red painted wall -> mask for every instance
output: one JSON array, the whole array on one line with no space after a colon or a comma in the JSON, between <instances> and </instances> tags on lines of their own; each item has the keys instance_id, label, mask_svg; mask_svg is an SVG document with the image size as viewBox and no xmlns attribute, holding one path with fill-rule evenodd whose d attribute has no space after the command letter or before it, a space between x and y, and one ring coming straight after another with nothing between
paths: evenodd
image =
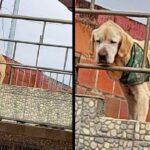
<instances>
[{"instance_id":1,"label":"red painted wall","mask_svg":"<svg viewBox=\"0 0 150 150\"><path fill-rule=\"evenodd\" d=\"M105 112L106 116L110 117L126 119L128 114L127 105L127 104L122 91L118 82L115 82L110 79L107 74L106 71L102 70L82 69L79 70L78 79L79 84L77 87L77 93L83 94L98 95L104 95L105 97ZM80 62L83 63L94 63L95 59L95 58L89 59L91 58L85 57L92 52L89 49L89 45L90 37L92 29L91 27L84 23L79 19L79 15L76 16L75 27L75 50L76 52L81 54L81 58ZM138 40L143 40L145 36L145 26L142 24L130 19L126 17L116 16L108 16L100 15L97 17L96 24L99 25L110 19L117 23L118 24L127 32L134 38ZM147 118L147 121L150 121L150 111ZM83 0L82 1L82 5L84 4Z\"/></svg>"},{"instance_id":2,"label":"red painted wall","mask_svg":"<svg viewBox=\"0 0 150 150\"><path fill-rule=\"evenodd\" d=\"M13 73L11 85L23 86L34 87L36 75L36 70L31 70L31 78L29 82L30 74L30 70L25 69L25 73L24 74L24 69L12 68L12 75ZM65 87L63 87L65 86L59 83L55 80L51 78L47 77L49 76L44 75L43 74L41 71L38 71L37 76L37 81L35 87L38 88L46 89L52 91L63 91L62 88L66 90L64 91L69 91L72 89ZM5 77L3 83L4 84L9 84L10 73L11 71L11 66L9 65L6 66ZM13 63L20 64L20 63L8 58L9 57L4 56L5 59L7 63ZM44 76L44 78L42 77Z\"/></svg>"}]
</instances>

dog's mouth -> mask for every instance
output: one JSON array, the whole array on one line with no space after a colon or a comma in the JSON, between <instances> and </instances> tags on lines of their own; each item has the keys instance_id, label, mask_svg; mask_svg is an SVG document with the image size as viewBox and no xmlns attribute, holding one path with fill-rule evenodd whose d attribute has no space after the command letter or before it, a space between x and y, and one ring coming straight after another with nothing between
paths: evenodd
<instances>
[{"instance_id":1,"label":"dog's mouth","mask_svg":"<svg viewBox=\"0 0 150 150\"><path fill-rule=\"evenodd\" d=\"M107 56L103 55L99 55L98 60L99 63L107 64Z\"/></svg>"},{"instance_id":2,"label":"dog's mouth","mask_svg":"<svg viewBox=\"0 0 150 150\"><path fill-rule=\"evenodd\" d=\"M112 64L108 63L97 62L96 64L100 66L103 66L107 67L111 65Z\"/></svg>"},{"instance_id":3,"label":"dog's mouth","mask_svg":"<svg viewBox=\"0 0 150 150\"><path fill-rule=\"evenodd\" d=\"M107 57L105 56L99 56L97 61L96 64L98 65L105 66L109 66L113 65L114 62L109 62Z\"/></svg>"},{"instance_id":4,"label":"dog's mouth","mask_svg":"<svg viewBox=\"0 0 150 150\"><path fill-rule=\"evenodd\" d=\"M108 62L106 57L99 57L97 63L97 65L106 66L110 66L110 63Z\"/></svg>"}]
</instances>

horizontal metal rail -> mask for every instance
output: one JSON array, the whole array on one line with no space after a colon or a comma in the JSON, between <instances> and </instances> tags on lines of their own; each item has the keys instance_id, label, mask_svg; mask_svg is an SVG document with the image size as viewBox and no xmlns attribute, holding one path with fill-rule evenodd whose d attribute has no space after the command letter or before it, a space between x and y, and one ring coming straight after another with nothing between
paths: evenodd
<instances>
[{"instance_id":1,"label":"horizontal metal rail","mask_svg":"<svg viewBox=\"0 0 150 150\"><path fill-rule=\"evenodd\" d=\"M34 121L21 119L14 118L8 117L0 116L0 120L4 119L7 120L15 121L19 123L25 124L26 123L35 124L36 125L43 126L47 127L52 128L63 130L68 129L68 130L72 130L72 127L70 126L66 126L54 124L43 122Z\"/></svg>"},{"instance_id":2,"label":"horizontal metal rail","mask_svg":"<svg viewBox=\"0 0 150 150\"><path fill-rule=\"evenodd\" d=\"M70 46L60 45L50 44L46 43L32 42L27 41L15 40L6 39L0 38L0 41L12 42L17 43L22 43L27 44L38 45L47 46L56 47L65 48L72 49L72 47Z\"/></svg>"},{"instance_id":3,"label":"horizontal metal rail","mask_svg":"<svg viewBox=\"0 0 150 150\"><path fill-rule=\"evenodd\" d=\"M102 10L90 9L76 8L75 11L77 13L83 13L88 14L86 13L101 15L114 15L123 16L138 17L142 17L147 18L146 32L145 37L144 52L143 57L142 68L143 68L142 70L138 68L123 67L119 67L118 69L118 66L112 67L107 67L107 69L106 68L101 66L101 68L99 65L98 69L102 69L102 68L106 70L111 70L122 71L132 71L132 70L136 72L146 72L144 73L148 72L148 73L150 72L149 69L144 68L146 64L146 61L148 49L149 42L148 44L150 32L150 13L144 13L136 12L132 12L116 11ZM93 65L92 68L90 69L94 69L93 67L94 67ZM82 68L84 68L83 66L82 64ZM84 67L87 68L87 66ZM96 66L95 70L97 68Z\"/></svg>"},{"instance_id":4,"label":"horizontal metal rail","mask_svg":"<svg viewBox=\"0 0 150 150\"><path fill-rule=\"evenodd\" d=\"M114 66L107 66L101 65L87 64L79 63L75 66L78 68L93 69L107 70L114 71L128 71L133 72L146 73L150 73L150 69L146 68L138 68L128 67Z\"/></svg>"},{"instance_id":5,"label":"horizontal metal rail","mask_svg":"<svg viewBox=\"0 0 150 150\"><path fill-rule=\"evenodd\" d=\"M68 24L72 24L72 21L67 20L55 19L48 18L38 17L24 16L20 15L16 15L4 14L0 14L0 17L3 18L17 19L26 20L38 21L45 22L55 23Z\"/></svg>"},{"instance_id":6,"label":"horizontal metal rail","mask_svg":"<svg viewBox=\"0 0 150 150\"><path fill-rule=\"evenodd\" d=\"M145 18L150 17L150 13L146 13L136 12L131 12L117 11L102 10L90 9L80 8L76 8L75 11L76 13L80 13L87 14L87 13L101 15L113 15L124 16L137 17L141 17Z\"/></svg>"},{"instance_id":7,"label":"horizontal metal rail","mask_svg":"<svg viewBox=\"0 0 150 150\"><path fill-rule=\"evenodd\" d=\"M45 67L33 66L29 65L31 66L27 65L26 65L11 63L4 63L0 62L0 64L11 65L13 67L27 69L31 70L30 69L34 70L38 69L40 71L49 71L57 73L65 74L72 75L72 71L66 70L57 69Z\"/></svg>"}]
</instances>

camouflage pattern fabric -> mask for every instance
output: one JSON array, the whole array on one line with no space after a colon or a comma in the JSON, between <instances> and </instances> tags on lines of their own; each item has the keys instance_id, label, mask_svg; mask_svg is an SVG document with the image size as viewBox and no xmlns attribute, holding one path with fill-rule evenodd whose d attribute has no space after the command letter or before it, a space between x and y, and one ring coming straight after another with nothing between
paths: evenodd
<instances>
[{"instance_id":1,"label":"camouflage pattern fabric","mask_svg":"<svg viewBox=\"0 0 150 150\"><path fill-rule=\"evenodd\" d=\"M120 80L120 82L126 85L135 85L140 84L146 81L149 81L149 78L150 74L146 73L142 73L132 72L126 71L124 72L123 73L123 74ZM142 66L143 56L143 51L141 47L136 43L134 43L131 51L131 57L128 62L126 66L129 67L140 68ZM148 68L150 67L149 62L147 57L146 63L146 67Z\"/></svg>"}]
</instances>

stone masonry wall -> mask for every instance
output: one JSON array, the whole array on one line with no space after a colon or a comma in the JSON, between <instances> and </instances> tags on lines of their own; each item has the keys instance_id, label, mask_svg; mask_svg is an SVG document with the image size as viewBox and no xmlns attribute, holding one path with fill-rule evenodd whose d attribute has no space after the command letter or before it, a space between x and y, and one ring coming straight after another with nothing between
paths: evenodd
<instances>
[{"instance_id":1,"label":"stone masonry wall","mask_svg":"<svg viewBox=\"0 0 150 150\"><path fill-rule=\"evenodd\" d=\"M84 149L85 150L138 150L150 150L150 123L146 122L142 122L117 119L102 117L104 115L103 111L99 111L104 109L103 106L103 100L94 98L80 97L76 97L76 126L75 133L76 143L75 141L76 146L76 150Z\"/></svg>"},{"instance_id":2,"label":"stone masonry wall","mask_svg":"<svg viewBox=\"0 0 150 150\"><path fill-rule=\"evenodd\" d=\"M70 128L71 128L72 120L72 95L68 93L58 92L53 92L46 90L30 88L25 87L21 87L5 85L0 85L0 116L4 117L8 117L18 119L29 120L37 122L47 123L58 126L66 126Z\"/></svg>"}]
</instances>

